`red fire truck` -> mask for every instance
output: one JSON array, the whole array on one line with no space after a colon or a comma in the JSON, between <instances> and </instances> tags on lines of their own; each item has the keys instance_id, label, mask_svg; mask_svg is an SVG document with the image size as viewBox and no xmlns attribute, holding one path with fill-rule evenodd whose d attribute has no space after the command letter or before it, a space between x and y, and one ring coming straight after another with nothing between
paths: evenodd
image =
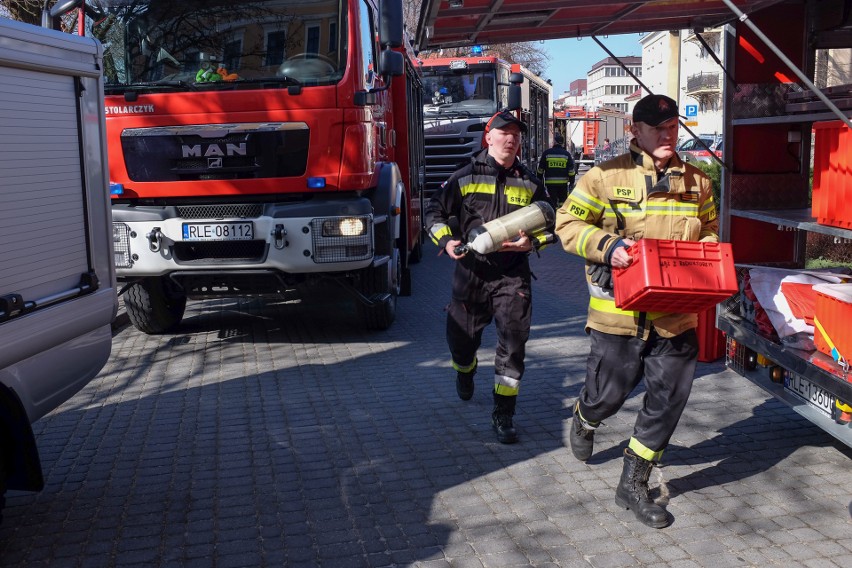
<instances>
[{"instance_id":1,"label":"red fire truck","mask_svg":"<svg viewBox=\"0 0 852 568\"><path fill-rule=\"evenodd\" d=\"M594 164L625 151L630 138L629 131L630 119L628 115L620 110L604 107L591 112L582 106L568 106L559 111L555 111L553 116L556 129L563 130L566 141L572 140L575 150L575 158L578 163ZM611 141L610 148L607 152L604 142L607 138Z\"/></svg>"},{"instance_id":2,"label":"red fire truck","mask_svg":"<svg viewBox=\"0 0 852 568\"><path fill-rule=\"evenodd\" d=\"M69 27L85 20L82 28L104 44L105 99L117 272L130 322L144 333L161 333L175 329L183 317L187 299L221 296L288 295L328 281L355 296L367 329L387 329L395 318L397 296L410 294L410 266L421 256L422 107L419 72L403 36L401 0L319 0L312 2L250 1L97 0L57 3Z\"/></svg>"},{"instance_id":3,"label":"red fire truck","mask_svg":"<svg viewBox=\"0 0 852 568\"><path fill-rule=\"evenodd\" d=\"M550 144L550 114L552 94L551 85L521 65L510 63L497 57L472 55L465 57L434 57L421 59L424 86L423 109L426 163L426 193L431 194L458 168L468 162L474 153L482 148L485 123L499 110L510 109L528 126L520 154L522 160L534 170L541 154Z\"/></svg>"}]
</instances>

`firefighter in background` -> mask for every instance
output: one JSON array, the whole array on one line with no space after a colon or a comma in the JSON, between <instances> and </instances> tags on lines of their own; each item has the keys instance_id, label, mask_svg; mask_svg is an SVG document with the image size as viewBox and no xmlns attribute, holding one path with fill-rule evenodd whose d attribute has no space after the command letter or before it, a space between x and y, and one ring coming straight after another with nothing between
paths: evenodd
<instances>
[{"instance_id":1,"label":"firefighter in background","mask_svg":"<svg viewBox=\"0 0 852 568\"><path fill-rule=\"evenodd\" d=\"M431 240L456 263L452 285L452 297L447 309L447 339L456 376L456 392L463 401L471 400L474 392L474 377L478 366L477 354L484 328L495 319L498 341L494 363L494 377L492 426L500 443L511 444L518 440L513 420L521 379L524 372L525 346L529 336L531 317L531 276L528 253L556 240L551 227L531 236L520 230L517 238L503 242L499 251L483 255L472 251L460 255L456 251L471 230L539 200L553 203L545 187L517 158L526 125L509 112L503 111L492 116L485 128L486 148L473 156L471 162L452 174L430 201L424 213Z\"/></svg>"},{"instance_id":2,"label":"firefighter in background","mask_svg":"<svg viewBox=\"0 0 852 568\"><path fill-rule=\"evenodd\" d=\"M613 297L611 267L626 267L633 261L625 248L641 238L718 242L718 220L709 178L696 167L682 162L675 151L678 127L678 104L667 96L649 95L637 102L633 112L632 139L628 152L600 164L585 173L556 216L556 230L565 250L585 259L590 301L586 326L591 346L584 385L573 407L573 420L568 434L573 455L584 462L592 455L595 429L616 413L643 377L646 391L624 457L623 472L616 491L616 504L632 510L639 521L658 529L669 525L668 513L649 498L648 478L653 467L660 460L679 421L690 394L698 354L697 315L636 312L617 308Z\"/></svg>"},{"instance_id":3,"label":"firefighter in background","mask_svg":"<svg viewBox=\"0 0 852 568\"><path fill-rule=\"evenodd\" d=\"M554 198L558 206L566 200L569 193L573 190L576 173L573 157L565 148L563 135L554 133L554 146L542 153L538 166L537 173L544 181L548 191Z\"/></svg>"}]
</instances>

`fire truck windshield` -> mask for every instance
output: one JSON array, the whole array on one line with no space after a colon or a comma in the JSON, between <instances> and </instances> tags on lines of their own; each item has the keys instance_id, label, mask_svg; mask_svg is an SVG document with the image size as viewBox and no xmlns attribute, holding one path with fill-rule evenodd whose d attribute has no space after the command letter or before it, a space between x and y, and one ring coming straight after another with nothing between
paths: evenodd
<instances>
[{"instance_id":1,"label":"fire truck windshield","mask_svg":"<svg viewBox=\"0 0 852 568\"><path fill-rule=\"evenodd\" d=\"M424 115L449 115L460 114L464 116L491 116L497 111L495 73L493 68L483 71L468 69L464 72L452 71L445 68L435 69L424 67L423 71L424 93L423 97Z\"/></svg>"},{"instance_id":2,"label":"fire truck windshield","mask_svg":"<svg viewBox=\"0 0 852 568\"><path fill-rule=\"evenodd\" d=\"M313 86L335 84L343 78L347 46L346 0L315 0L311 2L211 0L88 0L96 19L87 18L86 34L99 39L104 45L104 73L106 94L134 91L187 91L247 88L273 88L291 85ZM75 18L76 11L66 17Z\"/></svg>"}]
</instances>

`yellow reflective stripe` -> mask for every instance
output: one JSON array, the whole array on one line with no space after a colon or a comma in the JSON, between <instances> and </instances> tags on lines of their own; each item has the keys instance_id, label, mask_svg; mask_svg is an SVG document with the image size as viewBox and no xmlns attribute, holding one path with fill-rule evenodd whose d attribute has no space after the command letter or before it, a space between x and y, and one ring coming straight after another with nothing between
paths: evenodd
<instances>
[{"instance_id":1,"label":"yellow reflective stripe","mask_svg":"<svg viewBox=\"0 0 852 568\"><path fill-rule=\"evenodd\" d=\"M619 209L619 212L622 217L645 217L645 212L640 209L630 209ZM615 212L611 209L607 208L604 213L604 217L609 219L616 218Z\"/></svg>"},{"instance_id":2,"label":"yellow reflective stripe","mask_svg":"<svg viewBox=\"0 0 852 568\"><path fill-rule=\"evenodd\" d=\"M584 258L587 258L586 252L585 252L588 245L589 240L592 234L594 234L597 229L595 226L590 226L585 228L584 228L578 236L576 248L579 255Z\"/></svg>"},{"instance_id":3,"label":"yellow reflective stripe","mask_svg":"<svg viewBox=\"0 0 852 568\"><path fill-rule=\"evenodd\" d=\"M581 190L577 189L572 193L569 199L584 208L588 208L598 214L605 210L606 204Z\"/></svg>"},{"instance_id":4,"label":"yellow reflective stripe","mask_svg":"<svg viewBox=\"0 0 852 568\"><path fill-rule=\"evenodd\" d=\"M545 182L547 184L566 183L568 180L568 178L564 178L550 177L552 178L547 178Z\"/></svg>"},{"instance_id":5,"label":"yellow reflective stripe","mask_svg":"<svg viewBox=\"0 0 852 568\"><path fill-rule=\"evenodd\" d=\"M435 224L432 228L430 232L430 236L433 242L437 245L442 237L447 236L452 236L452 230L448 225L444 224Z\"/></svg>"},{"instance_id":6,"label":"yellow reflective stripe","mask_svg":"<svg viewBox=\"0 0 852 568\"><path fill-rule=\"evenodd\" d=\"M501 375L495 375L495 383L494 392L499 395L510 396L517 396L519 391L520 381L517 379Z\"/></svg>"},{"instance_id":7,"label":"yellow reflective stripe","mask_svg":"<svg viewBox=\"0 0 852 568\"><path fill-rule=\"evenodd\" d=\"M631 437L628 447L634 454L645 460L653 462L659 462L664 450L654 451L648 448L635 438Z\"/></svg>"},{"instance_id":8,"label":"yellow reflective stripe","mask_svg":"<svg viewBox=\"0 0 852 568\"><path fill-rule=\"evenodd\" d=\"M669 203L648 203L645 207L647 214L660 215L677 215L698 216L698 204L694 203L682 203L673 202Z\"/></svg>"},{"instance_id":9,"label":"yellow reflective stripe","mask_svg":"<svg viewBox=\"0 0 852 568\"><path fill-rule=\"evenodd\" d=\"M547 238L547 234L545 233L539 233L532 235L532 239L533 239L538 243L542 244L546 243Z\"/></svg>"},{"instance_id":10,"label":"yellow reflective stripe","mask_svg":"<svg viewBox=\"0 0 852 568\"><path fill-rule=\"evenodd\" d=\"M452 368L458 372L465 373L469 373L477 368L477 360L475 357L474 360L471 364L466 366L462 366L458 364L454 361L452 361Z\"/></svg>"},{"instance_id":11,"label":"yellow reflective stripe","mask_svg":"<svg viewBox=\"0 0 852 568\"><path fill-rule=\"evenodd\" d=\"M495 192L495 183L483 183L471 182L460 186L460 192L463 197L474 193L489 194L493 195Z\"/></svg>"},{"instance_id":12,"label":"yellow reflective stripe","mask_svg":"<svg viewBox=\"0 0 852 568\"><path fill-rule=\"evenodd\" d=\"M717 216L717 212L714 201L712 197L709 197L701 207L699 215L704 216L706 215L710 221L714 220Z\"/></svg>"},{"instance_id":13,"label":"yellow reflective stripe","mask_svg":"<svg viewBox=\"0 0 852 568\"><path fill-rule=\"evenodd\" d=\"M623 310L617 307L614 300L598 298L591 296L589 305L591 309L602 313L637 318L641 312L629 310ZM647 316L649 320L653 320L667 314L663 312L647 312Z\"/></svg>"}]
</instances>

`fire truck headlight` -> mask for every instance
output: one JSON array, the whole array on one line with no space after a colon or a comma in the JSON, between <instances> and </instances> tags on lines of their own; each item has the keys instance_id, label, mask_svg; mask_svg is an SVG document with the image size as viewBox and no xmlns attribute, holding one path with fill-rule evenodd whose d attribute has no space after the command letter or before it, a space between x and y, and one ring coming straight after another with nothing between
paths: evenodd
<instances>
[{"instance_id":1,"label":"fire truck headlight","mask_svg":"<svg viewBox=\"0 0 852 568\"><path fill-rule=\"evenodd\" d=\"M128 268L132 266L129 238L130 229L126 224L115 222L113 226L114 256L114 263L117 268Z\"/></svg>"},{"instance_id":2,"label":"fire truck headlight","mask_svg":"<svg viewBox=\"0 0 852 568\"><path fill-rule=\"evenodd\" d=\"M323 224L323 229L322 233L324 237L336 237L334 236L348 237L363 236L366 232L367 225L362 218L354 217L346 217L348 218L328 219Z\"/></svg>"}]
</instances>

